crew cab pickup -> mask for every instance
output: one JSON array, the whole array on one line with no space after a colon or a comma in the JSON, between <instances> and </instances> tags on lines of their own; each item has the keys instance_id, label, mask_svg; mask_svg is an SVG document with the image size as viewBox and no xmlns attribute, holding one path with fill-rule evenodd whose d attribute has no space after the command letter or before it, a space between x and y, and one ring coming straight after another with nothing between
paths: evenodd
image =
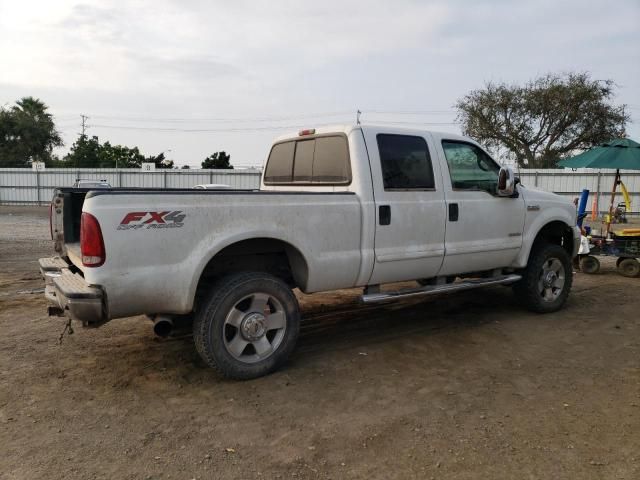
<instances>
[{"instance_id":1,"label":"crew cab pickup","mask_svg":"<svg viewBox=\"0 0 640 480\"><path fill-rule=\"evenodd\" d=\"M575 207L562 197L523 186L509 168L501 168L480 145L468 138L450 134L378 126L350 125L305 130L278 138L270 149L259 190L144 189L102 189L60 188L55 191L51 208L51 232L58 256L39 260L52 315L65 315L87 326L98 326L113 319L144 314L154 320L156 333L167 334L175 318L192 318L195 346L206 363L232 378L247 379L270 373L284 363L296 344L301 316L293 288L309 293L363 286L362 302L372 303L499 284L511 285L525 307L538 312L553 312L563 307L572 285L572 259L579 245ZM415 281L414 286L398 289L384 284Z\"/></svg>"}]
</instances>

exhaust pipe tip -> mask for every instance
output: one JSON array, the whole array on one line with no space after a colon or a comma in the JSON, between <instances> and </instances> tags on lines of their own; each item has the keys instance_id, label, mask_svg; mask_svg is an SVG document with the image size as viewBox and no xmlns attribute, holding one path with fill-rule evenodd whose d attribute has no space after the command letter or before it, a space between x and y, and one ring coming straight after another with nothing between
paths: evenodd
<instances>
[{"instance_id":1,"label":"exhaust pipe tip","mask_svg":"<svg viewBox=\"0 0 640 480\"><path fill-rule=\"evenodd\" d=\"M171 318L159 316L154 319L153 331L158 337L165 338L169 336L173 330L174 324Z\"/></svg>"},{"instance_id":2,"label":"exhaust pipe tip","mask_svg":"<svg viewBox=\"0 0 640 480\"><path fill-rule=\"evenodd\" d=\"M54 306L49 306L48 309L48 316L58 316L56 317L64 316L64 311L62 308Z\"/></svg>"}]
</instances>

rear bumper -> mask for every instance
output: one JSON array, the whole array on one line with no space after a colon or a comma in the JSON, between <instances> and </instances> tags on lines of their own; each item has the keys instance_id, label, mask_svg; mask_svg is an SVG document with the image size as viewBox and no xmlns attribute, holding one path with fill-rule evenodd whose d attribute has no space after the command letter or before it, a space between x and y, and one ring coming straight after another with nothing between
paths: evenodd
<instances>
[{"instance_id":1,"label":"rear bumper","mask_svg":"<svg viewBox=\"0 0 640 480\"><path fill-rule=\"evenodd\" d=\"M83 326L91 327L100 325L106 321L103 292L100 288L88 285L82 276L71 271L70 266L65 260L59 257L52 257L39 259L40 270L45 282L45 297L50 304L49 315L63 315L75 320L82 322Z\"/></svg>"}]
</instances>

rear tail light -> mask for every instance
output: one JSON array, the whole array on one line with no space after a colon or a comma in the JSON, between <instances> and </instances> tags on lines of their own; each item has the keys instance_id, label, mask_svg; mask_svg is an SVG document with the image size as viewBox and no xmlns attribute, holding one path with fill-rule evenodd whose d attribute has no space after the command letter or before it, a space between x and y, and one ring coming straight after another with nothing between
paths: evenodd
<instances>
[{"instance_id":1,"label":"rear tail light","mask_svg":"<svg viewBox=\"0 0 640 480\"><path fill-rule=\"evenodd\" d=\"M299 136L314 135L316 130L313 128L309 128L311 129L304 129L299 131Z\"/></svg>"},{"instance_id":2,"label":"rear tail light","mask_svg":"<svg viewBox=\"0 0 640 480\"><path fill-rule=\"evenodd\" d=\"M80 242L81 246L82 262L85 267L98 267L104 264L105 260L105 251L101 228L96 218L89 213L83 212L81 217Z\"/></svg>"}]
</instances>

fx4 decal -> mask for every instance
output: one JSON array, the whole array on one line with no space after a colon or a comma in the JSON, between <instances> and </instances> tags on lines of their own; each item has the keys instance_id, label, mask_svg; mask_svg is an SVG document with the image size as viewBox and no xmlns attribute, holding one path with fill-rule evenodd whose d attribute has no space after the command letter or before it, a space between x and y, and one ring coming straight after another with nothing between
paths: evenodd
<instances>
[{"instance_id":1,"label":"fx4 decal","mask_svg":"<svg viewBox=\"0 0 640 480\"><path fill-rule=\"evenodd\" d=\"M181 211L162 211L156 212L142 211L130 212L125 215L118 226L116 230L133 230L140 229L179 228L183 226L186 215Z\"/></svg>"}]
</instances>

